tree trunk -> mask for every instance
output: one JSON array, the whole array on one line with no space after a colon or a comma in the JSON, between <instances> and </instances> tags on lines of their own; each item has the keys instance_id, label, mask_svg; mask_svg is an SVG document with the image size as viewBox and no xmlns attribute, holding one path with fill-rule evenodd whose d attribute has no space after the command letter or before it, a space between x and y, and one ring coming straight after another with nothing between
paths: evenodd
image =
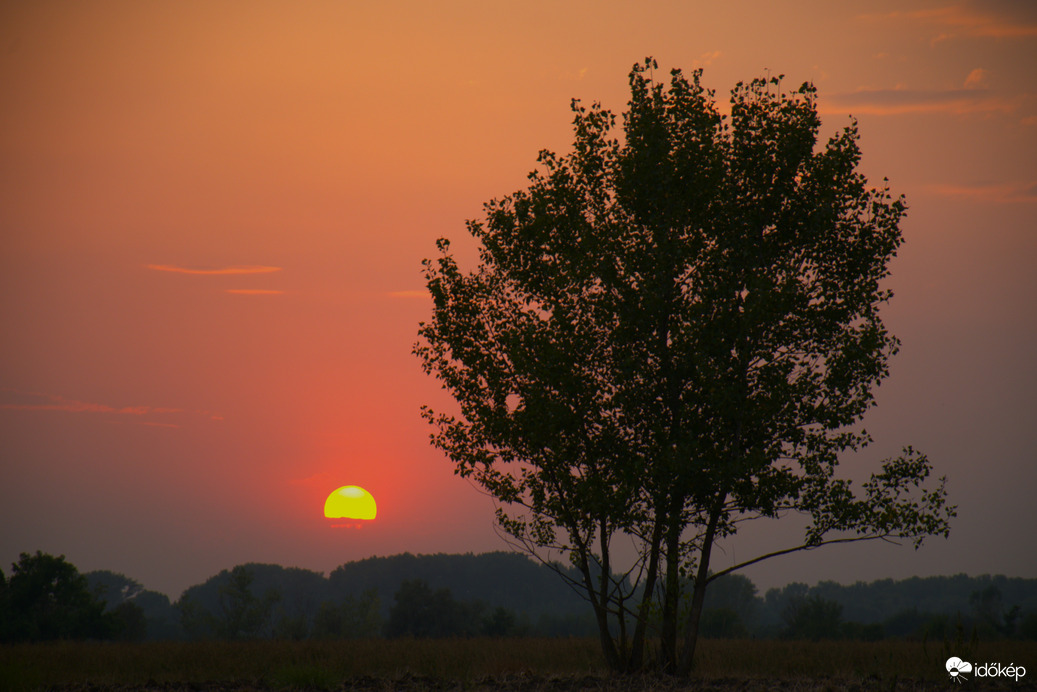
<instances>
[{"instance_id":1,"label":"tree trunk","mask_svg":"<svg viewBox=\"0 0 1037 692\"><path fill-rule=\"evenodd\" d=\"M697 642L697 637L706 588L709 578L709 567L711 551L726 497L726 492L720 494L711 512L700 552L700 559L695 578L691 608L686 626L684 647L678 673L683 676L690 674Z\"/></svg>"},{"instance_id":2,"label":"tree trunk","mask_svg":"<svg viewBox=\"0 0 1037 692\"><path fill-rule=\"evenodd\" d=\"M638 613L638 620L636 625L631 648L630 672L637 672L644 666L645 635L651 602L654 596L662 539L662 523L657 519L653 527L646 576L646 581Z\"/></svg>"},{"instance_id":3,"label":"tree trunk","mask_svg":"<svg viewBox=\"0 0 1037 692\"><path fill-rule=\"evenodd\" d=\"M618 671L622 672L623 668L614 642L609 632L608 625L608 616L607 609L604 603L596 600L593 605L598 624L599 637L608 668L613 671Z\"/></svg>"},{"instance_id":4,"label":"tree trunk","mask_svg":"<svg viewBox=\"0 0 1037 692\"><path fill-rule=\"evenodd\" d=\"M617 622L619 630L617 638L613 638L608 630L608 623L609 607L612 601L611 593L612 587L612 579L608 528L606 519L602 518L599 521L599 542L601 554L599 581L599 592L605 625L605 634L609 639L615 652L615 656L619 666L625 671L628 655L627 649L622 597L618 601L618 607Z\"/></svg>"},{"instance_id":5,"label":"tree trunk","mask_svg":"<svg viewBox=\"0 0 1037 692\"><path fill-rule=\"evenodd\" d=\"M606 663L609 669L615 671L621 670L621 664L617 650L608 629L608 615L607 602L603 600L604 594L598 594L595 588L593 576L589 568L589 563L586 546L581 544L577 550L579 565L584 581L584 586L594 611L598 626L599 636Z\"/></svg>"},{"instance_id":6,"label":"tree trunk","mask_svg":"<svg viewBox=\"0 0 1037 692\"><path fill-rule=\"evenodd\" d=\"M683 526L680 521L680 506L683 500L675 497L671 501L666 523L666 568L661 630L661 650L663 659L662 664L663 672L671 674L677 672L678 660L678 629L680 582L680 537Z\"/></svg>"}]
</instances>

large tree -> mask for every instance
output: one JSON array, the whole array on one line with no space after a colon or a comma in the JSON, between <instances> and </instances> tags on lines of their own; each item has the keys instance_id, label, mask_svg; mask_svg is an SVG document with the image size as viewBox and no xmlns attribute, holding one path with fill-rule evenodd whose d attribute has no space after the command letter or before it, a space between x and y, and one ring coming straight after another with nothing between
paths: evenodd
<instances>
[{"instance_id":1,"label":"large tree","mask_svg":"<svg viewBox=\"0 0 1037 692\"><path fill-rule=\"evenodd\" d=\"M477 266L463 272L443 238L438 259L424 262L434 306L431 319L421 325L415 352L459 404L455 412L423 410L433 427L432 442L454 461L457 473L480 484L498 500L497 520L506 533L536 555L566 554L582 575L577 584L594 607L606 661L616 670L643 669L647 640L657 634L661 669L684 673L691 668L705 589L711 580L764 558L835 542L903 538L920 545L925 536L946 533L955 508L947 506L943 479L927 488L930 463L912 450L885 462L858 490L836 474L840 453L861 450L870 440L859 424L898 344L878 314L891 294L880 285L901 241L899 223L907 207L886 188L872 189L857 170L860 154L854 121L819 146L815 89L808 84L784 93L779 79L760 79L734 87L729 117L718 112L713 93L675 69L667 86L651 78L657 66L650 58L630 72L631 97L619 136L610 111L573 101L575 143L567 156L542 151L528 188L485 204L485 218L466 225L480 246ZM783 517L791 512L809 518L803 540L716 572L710 569L711 550L748 519ZM637 555L618 559L617 546L632 544Z\"/></svg>"}]
</instances>

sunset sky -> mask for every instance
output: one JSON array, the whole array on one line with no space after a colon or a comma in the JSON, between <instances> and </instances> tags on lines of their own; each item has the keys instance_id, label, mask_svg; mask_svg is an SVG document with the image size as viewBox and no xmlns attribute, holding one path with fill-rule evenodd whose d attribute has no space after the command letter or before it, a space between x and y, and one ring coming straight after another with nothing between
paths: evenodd
<instances>
[{"instance_id":1,"label":"sunset sky","mask_svg":"<svg viewBox=\"0 0 1037 692\"><path fill-rule=\"evenodd\" d=\"M703 82L724 102L737 81L784 73L788 89L810 80L818 87L825 135L859 119L864 174L906 196L910 209L889 285L897 294L883 314L903 345L865 423L876 444L844 462L847 476L858 480L908 443L929 455L960 509L949 540L933 539L921 551L881 544L837 547L763 563L745 573L760 586L961 573L1037 577L1037 202L1037 3L1020 1L814 2L414 2L6 2L0 7L0 564L6 574L22 550L63 554L83 571L111 568L171 596L239 562L268 562L323 571L372 555L505 549L492 527L492 503L431 447L418 407L448 401L411 352L419 322L430 313L419 264L445 235L471 259L463 222L480 215L482 203L522 188L541 148L566 152L571 141L571 97L624 111L630 67L652 54L662 70L704 68ZM364 486L378 501L378 518L358 528L331 527L322 514L326 495L343 484ZM718 568L792 543L798 536L795 520L753 529L715 557Z\"/></svg>"}]
</instances>

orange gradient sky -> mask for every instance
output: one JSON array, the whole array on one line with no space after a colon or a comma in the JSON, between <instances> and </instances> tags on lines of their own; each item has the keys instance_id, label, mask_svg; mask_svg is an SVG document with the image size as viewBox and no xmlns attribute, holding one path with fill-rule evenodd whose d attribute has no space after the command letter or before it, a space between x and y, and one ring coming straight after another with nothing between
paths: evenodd
<instances>
[{"instance_id":1,"label":"orange gradient sky","mask_svg":"<svg viewBox=\"0 0 1037 692\"><path fill-rule=\"evenodd\" d=\"M859 117L865 174L909 198L904 245L889 281L897 296L884 314L904 345L866 423L876 445L845 463L848 476L860 479L871 463L909 443L931 455L960 511L950 537L915 551L884 545L837 548L766 563L746 573L761 586L967 572L1037 577L1032 535L1037 526L1037 358L1037 5L1005 0L847 3L557 2L159 2L4 3L0 8L0 558L5 573L21 551L61 553L83 570L114 569L171 595L239 562L272 562L320 570L373 555L503 549L492 527L492 505L428 445L419 405L445 406L444 395L411 355L418 322L428 314L419 265L443 235L471 257L463 226L487 201L523 186L541 147L565 152L571 140L569 101L574 97L623 111L630 65L652 54L664 69L704 67L704 81L723 100L736 81L783 72L790 88L810 79L818 88L827 133ZM330 529L321 511L329 491L353 483L369 490L378 501L378 518L357 529ZM759 528L724 548L718 566L794 540L793 523Z\"/></svg>"}]
</instances>

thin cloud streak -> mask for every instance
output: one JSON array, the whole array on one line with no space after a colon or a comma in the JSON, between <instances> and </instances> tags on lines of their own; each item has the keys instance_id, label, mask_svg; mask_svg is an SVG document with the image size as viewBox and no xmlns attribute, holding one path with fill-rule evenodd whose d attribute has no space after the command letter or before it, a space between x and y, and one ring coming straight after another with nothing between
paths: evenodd
<instances>
[{"instance_id":1,"label":"thin cloud streak","mask_svg":"<svg viewBox=\"0 0 1037 692\"><path fill-rule=\"evenodd\" d=\"M884 89L863 89L853 92L835 93L824 99L820 105L821 113L846 113L880 115L894 115L924 113L949 113L954 114L985 113L1013 113L1019 105L985 89L969 88L967 89L934 90Z\"/></svg>"},{"instance_id":2,"label":"thin cloud streak","mask_svg":"<svg viewBox=\"0 0 1037 692\"><path fill-rule=\"evenodd\" d=\"M34 411L60 411L77 413L81 412L102 413L115 413L116 409L105 405L74 401L67 401L69 402L58 404L14 404L8 403L0 404L0 409L5 410Z\"/></svg>"},{"instance_id":3,"label":"thin cloud streak","mask_svg":"<svg viewBox=\"0 0 1037 692\"><path fill-rule=\"evenodd\" d=\"M105 404L66 398L60 395L35 392L24 392L4 387L3 392L29 398L45 399L51 403L14 403L10 402L0 403L0 410L11 411L81 413L102 414L110 414L118 416L131 416L140 418L148 416L190 413L206 417L212 420L223 420L222 416L213 412L198 410L191 412L181 408L149 406L145 405L116 407ZM138 424L160 427L182 427L178 424L155 421L142 421Z\"/></svg>"},{"instance_id":4,"label":"thin cloud streak","mask_svg":"<svg viewBox=\"0 0 1037 692\"><path fill-rule=\"evenodd\" d=\"M986 38L1018 38L1037 37L1037 23L1025 21L1014 21L1010 18L973 11L959 5L904 12L896 11L885 14L860 15L859 19L872 20L893 20L904 19L920 21L959 32L966 36ZM933 45L941 41L955 38L959 35L955 33L941 33L930 40Z\"/></svg>"},{"instance_id":5,"label":"thin cloud streak","mask_svg":"<svg viewBox=\"0 0 1037 692\"><path fill-rule=\"evenodd\" d=\"M723 55L720 50L715 50L713 51L704 53L693 60L691 65L692 69L702 68L710 66Z\"/></svg>"},{"instance_id":6,"label":"thin cloud streak","mask_svg":"<svg viewBox=\"0 0 1037 692\"><path fill-rule=\"evenodd\" d=\"M259 265L237 265L216 269L197 269L167 265L147 264L147 268L152 270L175 273L194 275L234 275L270 273L282 271L282 267Z\"/></svg>"},{"instance_id":7,"label":"thin cloud streak","mask_svg":"<svg viewBox=\"0 0 1037 692\"><path fill-rule=\"evenodd\" d=\"M225 289L226 293L238 295L280 295L286 293L282 290L264 289Z\"/></svg>"},{"instance_id":8,"label":"thin cloud streak","mask_svg":"<svg viewBox=\"0 0 1037 692\"><path fill-rule=\"evenodd\" d=\"M969 199L983 202L1012 204L1037 202L1037 180L1023 183L986 184L978 185L933 184L926 186L926 190L937 195L962 199Z\"/></svg>"}]
</instances>

